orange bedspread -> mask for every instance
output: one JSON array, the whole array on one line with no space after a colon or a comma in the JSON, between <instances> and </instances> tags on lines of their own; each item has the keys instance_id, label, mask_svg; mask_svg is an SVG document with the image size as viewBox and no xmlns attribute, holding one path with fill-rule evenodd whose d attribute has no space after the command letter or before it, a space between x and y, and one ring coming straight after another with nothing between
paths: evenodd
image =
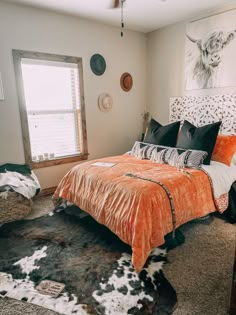
<instances>
[{"instance_id":1,"label":"orange bedspread","mask_svg":"<svg viewBox=\"0 0 236 315\"><path fill-rule=\"evenodd\" d=\"M154 163L148 160L139 160L132 156L125 154L120 156L110 157L86 162L78 165L71 169L64 177L58 186L54 194L53 198L63 198L73 203L88 213L100 223L105 225L123 241L132 247L132 261L135 268L139 273L152 249L163 244L165 235L173 230L171 207L167 193L161 186L156 183L140 179L127 176L125 174L129 173L163 183L171 194L175 210L176 220L176 227L177 227L191 220L205 215L216 210L211 187L208 177L204 172L198 170L188 169L188 175L178 171L175 167L164 164L160 164ZM91 165L98 161L116 163L111 167L100 167Z\"/></svg>"}]
</instances>

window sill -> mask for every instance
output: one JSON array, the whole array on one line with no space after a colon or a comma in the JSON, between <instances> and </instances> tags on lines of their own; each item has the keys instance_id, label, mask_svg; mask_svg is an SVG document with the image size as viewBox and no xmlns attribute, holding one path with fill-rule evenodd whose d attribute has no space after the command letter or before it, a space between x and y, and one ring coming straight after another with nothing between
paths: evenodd
<instances>
[{"instance_id":1,"label":"window sill","mask_svg":"<svg viewBox=\"0 0 236 315\"><path fill-rule=\"evenodd\" d=\"M47 160L36 162L31 162L29 163L32 169L35 169L47 167L64 164L76 162L84 160L87 160L88 156L88 154L83 154L81 155L68 157L55 159L51 160Z\"/></svg>"}]
</instances>

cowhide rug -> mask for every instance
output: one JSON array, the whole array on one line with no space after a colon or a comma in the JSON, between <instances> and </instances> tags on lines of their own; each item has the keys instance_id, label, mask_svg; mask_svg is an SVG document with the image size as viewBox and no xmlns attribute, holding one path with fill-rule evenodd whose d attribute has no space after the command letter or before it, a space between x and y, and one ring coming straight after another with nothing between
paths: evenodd
<instances>
[{"instance_id":1,"label":"cowhide rug","mask_svg":"<svg viewBox=\"0 0 236 315\"><path fill-rule=\"evenodd\" d=\"M142 272L138 275L134 270L131 263L130 247L119 240L116 236L103 226L98 224L90 217L80 219L61 212L50 216L45 216L29 221L22 221L6 224L0 227L0 297L9 297L39 305L63 314L76 314L83 315L102 314L123 315L127 314L146 315L163 315L172 314L177 302L175 291L163 274L162 267L167 260L165 249L157 248L150 255ZM37 291L36 286L43 280L51 280L65 284L65 288L57 298L41 294Z\"/></svg>"}]
</instances>

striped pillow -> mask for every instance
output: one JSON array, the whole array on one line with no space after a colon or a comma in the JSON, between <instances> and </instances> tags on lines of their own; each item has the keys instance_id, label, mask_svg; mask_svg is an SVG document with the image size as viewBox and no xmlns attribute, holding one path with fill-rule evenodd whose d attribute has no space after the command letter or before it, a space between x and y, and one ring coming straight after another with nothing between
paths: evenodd
<instances>
[{"instance_id":1,"label":"striped pillow","mask_svg":"<svg viewBox=\"0 0 236 315\"><path fill-rule=\"evenodd\" d=\"M175 166L179 168L182 168L187 167L192 168L199 169L208 155L206 151L194 150L187 150L176 148L170 148L166 154L166 161L167 159L169 165Z\"/></svg>"},{"instance_id":2,"label":"striped pillow","mask_svg":"<svg viewBox=\"0 0 236 315\"><path fill-rule=\"evenodd\" d=\"M181 168L187 167L199 169L203 163L205 158L207 157L207 152L198 150L188 150L163 146L155 145L136 141L132 149L130 154L134 156L139 159L147 159L157 163L164 163Z\"/></svg>"}]
</instances>

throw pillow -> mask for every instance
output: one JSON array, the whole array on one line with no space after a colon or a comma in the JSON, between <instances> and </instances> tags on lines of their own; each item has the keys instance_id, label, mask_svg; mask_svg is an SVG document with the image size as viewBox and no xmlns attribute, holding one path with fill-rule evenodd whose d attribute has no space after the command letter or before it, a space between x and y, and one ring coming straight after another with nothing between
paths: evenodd
<instances>
[{"instance_id":1,"label":"throw pillow","mask_svg":"<svg viewBox=\"0 0 236 315\"><path fill-rule=\"evenodd\" d=\"M197 127L185 120L179 134L176 147L186 149L206 151L208 154L207 158L204 160L204 164L205 164L209 165L214 147L221 123L222 122L218 122L200 127Z\"/></svg>"},{"instance_id":2,"label":"throw pillow","mask_svg":"<svg viewBox=\"0 0 236 315\"><path fill-rule=\"evenodd\" d=\"M145 143L136 141L130 153L132 155L139 159L147 159L157 163L165 163L180 168L187 167L199 169L203 163L205 158L207 157L207 152L203 151L195 150L186 150L182 149L156 145L150 144Z\"/></svg>"},{"instance_id":3,"label":"throw pillow","mask_svg":"<svg viewBox=\"0 0 236 315\"><path fill-rule=\"evenodd\" d=\"M158 145L162 145L171 147L175 147L176 146L177 136L179 131L180 123L181 122L176 122L163 126L160 123L153 119L151 119L146 134L144 138L144 142Z\"/></svg>"},{"instance_id":4,"label":"throw pillow","mask_svg":"<svg viewBox=\"0 0 236 315\"><path fill-rule=\"evenodd\" d=\"M216 141L212 156L212 160L220 162L230 166L235 152L236 152L236 135L218 135Z\"/></svg>"},{"instance_id":5,"label":"throw pillow","mask_svg":"<svg viewBox=\"0 0 236 315\"><path fill-rule=\"evenodd\" d=\"M151 160L157 162L157 153L158 153L165 150L163 149L167 149L167 147L164 147L156 145L136 141L133 146L130 152L130 154L135 156L136 158L141 159L146 159ZM162 153L158 159L159 163L164 163L164 156Z\"/></svg>"},{"instance_id":6,"label":"throw pillow","mask_svg":"<svg viewBox=\"0 0 236 315\"><path fill-rule=\"evenodd\" d=\"M169 152L167 152L165 157L168 162L169 165L175 166L178 168L182 168L187 167L191 168L200 169L202 164L203 164L208 154L204 151L196 150L185 150L177 148L173 148L169 149Z\"/></svg>"}]
</instances>

